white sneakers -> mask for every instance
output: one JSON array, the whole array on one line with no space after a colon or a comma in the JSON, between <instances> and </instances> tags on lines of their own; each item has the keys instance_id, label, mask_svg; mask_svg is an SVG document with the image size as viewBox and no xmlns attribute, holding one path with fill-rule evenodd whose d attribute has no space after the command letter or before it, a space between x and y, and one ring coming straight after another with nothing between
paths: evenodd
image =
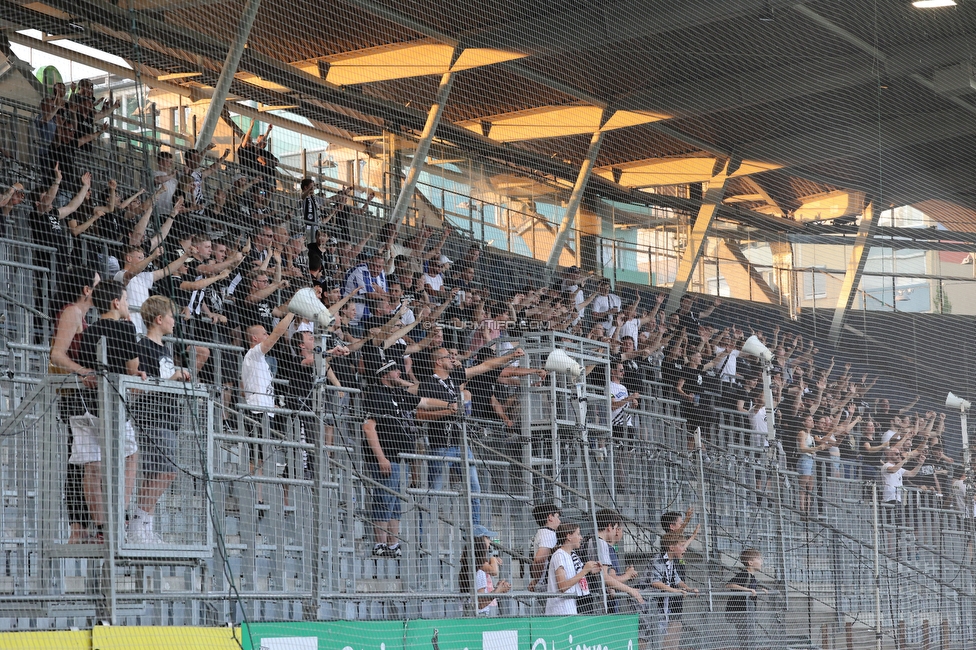
<instances>
[{"instance_id":1,"label":"white sneakers","mask_svg":"<svg viewBox=\"0 0 976 650\"><path fill-rule=\"evenodd\" d=\"M137 510L136 514L130 518L126 535L126 542L131 544L144 545L158 545L167 543L161 537L153 531L153 519L151 515L140 510Z\"/></svg>"}]
</instances>

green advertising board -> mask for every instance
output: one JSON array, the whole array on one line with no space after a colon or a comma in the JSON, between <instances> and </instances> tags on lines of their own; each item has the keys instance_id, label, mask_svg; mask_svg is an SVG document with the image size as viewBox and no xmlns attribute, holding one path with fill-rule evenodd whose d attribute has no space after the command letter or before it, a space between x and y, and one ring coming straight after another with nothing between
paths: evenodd
<instances>
[{"instance_id":1,"label":"green advertising board","mask_svg":"<svg viewBox=\"0 0 976 650\"><path fill-rule=\"evenodd\" d=\"M251 623L242 626L242 650L403 650L404 621L330 621L319 622Z\"/></svg>"},{"instance_id":2,"label":"green advertising board","mask_svg":"<svg viewBox=\"0 0 976 650\"><path fill-rule=\"evenodd\" d=\"M588 616L560 617L415 620L402 622L366 622L352 621L255 623L244 626L242 633L244 650L638 650L638 618L634 615L593 617Z\"/></svg>"}]
</instances>

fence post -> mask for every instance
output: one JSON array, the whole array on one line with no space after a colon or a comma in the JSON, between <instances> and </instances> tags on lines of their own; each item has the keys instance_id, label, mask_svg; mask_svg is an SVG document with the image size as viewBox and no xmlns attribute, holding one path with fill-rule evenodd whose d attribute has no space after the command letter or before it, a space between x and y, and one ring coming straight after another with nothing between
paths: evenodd
<instances>
[{"instance_id":1,"label":"fence post","mask_svg":"<svg viewBox=\"0 0 976 650\"><path fill-rule=\"evenodd\" d=\"M875 601L875 629L876 649L881 650L882 644L881 596L880 549L879 510L877 482L872 483L872 519L874 538L874 579Z\"/></svg>"},{"instance_id":2,"label":"fence post","mask_svg":"<svg viewBox=\"0 0 976 650\"><path fill-rule=\"evenodd\" d=\"M478 598L476 582L474 579L477 569L474 564L476 555L475 548L472 495L470 474L471 466L468 455L470 450L467 430L468 424L466 420L461 425L462 441L461 451L463 474L462 483L464 487L467 530L467 539L461 542L466 543L469 556L468 570L472 572L471 583L472 615L477 617L478 607ZM464 403L458 403L459 413L463 414ZM449 477L450 465L446 464L445 471Z\"/></svg>"}]
</instances>

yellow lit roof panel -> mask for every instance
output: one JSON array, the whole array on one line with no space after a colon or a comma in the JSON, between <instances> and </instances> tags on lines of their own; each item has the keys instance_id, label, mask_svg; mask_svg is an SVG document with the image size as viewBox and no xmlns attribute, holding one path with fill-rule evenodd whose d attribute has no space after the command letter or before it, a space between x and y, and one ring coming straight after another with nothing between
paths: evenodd
<instances>
[{"instance_id":1,"label":"yellow lit roof panel","mask_svg":"<svg viewBox=\"0 0 976 650\"><path fill-rule=\"evenodd\" d=\"M715 159L711 157L687 157L685 158L667 158L636 161L613 166L620 170L619 184L629 187L650 187L705 182L710 180L715 163ZM744 176L778 168L778 164L747 160L742 162L738 169L733 173L732 177ZM602 168L595 171L601 176L613 180L613 168Z\"/></svg>"},{"instance_id":2,"label":"yellow lit roof panel","mask_svg":"<svg viewBox=\"0 0 976 650\"><path fill-rule=\"evenodd\" d=\"M481 132L481 121L491 122L490 139L504 142L567 136L595 132L599 127L603 109L593 106L546 106L487 118L483 120L464 122L459 125L472 130Z\"/></svg>"},{"instance_id":3,"label":"yellow lit roof panel","mask_svg":"<svg viewBox=\"0 0 976 650\"><path fill-rule=\"evenodd\" d=\"M801 221L812 220L823 220L862 214L865 203L865 196L863 192L836 191L811 197L801 198L802 205L794 211L794 218Z\"/></svg>"},{"instance_id":4,"label":"yellow lit roof panel","mask_svg":"<svg viewBox=\"0 0 976 650\"><path fill-rule=\"evenodd\" d=\"M491 139L504 142L568 136L592 133L601 128L600 123L604 110L595 106L546 106L459 123L464 128L480 132L484 121L491 124L489 135ZM644 124L666 118L667 116L648 112L616 111L602 128L609 130Z\"/></svg>"},{"instance_id":5,"label":"yellow lit roof panel","mask_svg":"<svg viewBox=\"0 0 976 650\"><path fill-rule=\"evenodd\" d=\"M319 75L319 62L328 63L329 69L325 80L336 85L354 85L427 75L441 75L451 70L460 71L525 57L522 53L486 48L475 48L463 50L452 68L451 62L455 49L452 45L424 40L390 44L314 59L295 62L291 64L311 74Z\"/></svg>"},{"instance_id":6,"label":"yellow lit roof panel","mask_svg":"<svg viewBox=\"0 0 976 650\"><path fill-rule=\"evenodd\" d=\"M445 73L449 68L454 50L453 46L441 43L421 42L412 42L379 47L337 55L324 59L330 66L326 80L337 85L361 84L402 78Z\"/></svg>"},{"instance_id":7,"label":"yellow lit roof panel","mask_svg":"<svg viewBox=\"0 0 976 650\"><path fill-rule=\"evenodd\" d=\"M460 55L452 68L455 71L465 70L522 58L528 55L520 53L502 50L487 48L472 48L470 49L465 49Z\"/></svg>"},{"instance_id":8,"label":"yellow lit roof panel","mask_svg":"<svg viewBox=\"0 0 976 650\"><path fill-rule=\"evenodd\" d=\"M625 111L616 111L610 118L603 127L603 131L621 128L635 126L642 124L658 121L662 119L666 119L671 116L647 112Z\"/></svg>"}]
</instances>

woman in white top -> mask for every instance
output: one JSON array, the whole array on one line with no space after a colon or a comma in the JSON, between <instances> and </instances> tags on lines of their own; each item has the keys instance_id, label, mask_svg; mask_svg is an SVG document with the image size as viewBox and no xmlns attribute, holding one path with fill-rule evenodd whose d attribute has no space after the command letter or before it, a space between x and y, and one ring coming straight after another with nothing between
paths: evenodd
<instances>
[{"instance_id":1,"label":"woman in white top","mask_svg":"<svg viewBox=\"0 0 976 650\"><path fill-rule=\"evenodd\" d=\"M601 572L601 564L596 561L590 561L580 566L575 562L573 551L580 547L582 540L579 524L563 523L556 530L557 546L549 560L548 575L548 593L563 593L567 597L555 597L547 599L545 615L577 615L576 598L588 592L585 576Z\"/></svg>"}]
</instances>

